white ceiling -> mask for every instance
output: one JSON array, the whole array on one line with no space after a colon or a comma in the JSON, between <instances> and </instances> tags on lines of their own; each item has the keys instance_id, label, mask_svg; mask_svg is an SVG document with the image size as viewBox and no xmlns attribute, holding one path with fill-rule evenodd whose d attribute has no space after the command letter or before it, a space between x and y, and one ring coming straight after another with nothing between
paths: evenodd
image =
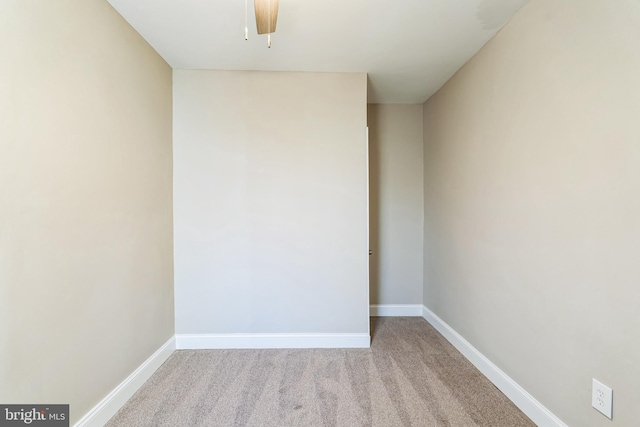
<instances>
[{"instance_id":1,"label":"white ceiling","mask_svg":"<svg viewBox=\"0 0 640 427\"><path fill-rule=\"evenodd\" d=\"M257 36L252 0L248 0L250 37L244 41L244 0L108 0L111 5L142 35L173 68L192 69L345 72L366 72L369 76L369 103L422 103L436 91L504 25L527 0L280 0L277 28L270 50L266 45L266 36Z\"/></svg>"}]
</instances>

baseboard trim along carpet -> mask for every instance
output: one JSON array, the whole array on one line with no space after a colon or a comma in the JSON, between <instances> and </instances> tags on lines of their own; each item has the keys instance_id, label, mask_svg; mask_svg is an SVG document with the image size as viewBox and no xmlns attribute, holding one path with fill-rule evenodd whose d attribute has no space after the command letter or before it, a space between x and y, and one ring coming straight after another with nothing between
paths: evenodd
<instances>
[{"instance_id":1,"label":"baseboard trim along carpet","mask_svg":"<svg viewBox=\"0 0 640 427\"><path fill-rule=\"evenodd\" d=\"M422 317L422 304L383 304L381 305L370 305L370 316L375 317L398 317L402 316L415 317Z\"/></svg>"},{"instance_id":2,"label":"baseboard trim along carpet","mask_svg":"<svg viewBox=\"0 0 640 427\"><path fill-rule=\"evenodd\" d=\"M277 348L281 349L292 348L370 348L370 334L345 333L341 334L301 334L287 333L284 334L176 334L176 341L177 349L272 349Z\"/></svg>"},{"instance_id":3,"label":"baseboard trim along carpet","mask_svg":"<svg viewBox=\"0 0 640 427\"><path fill-rule=\"evenodd\" d=\"M118 411L170 356L175 351L176 347L175 337L172 337L161 347L143 363L130 375L75 424L74 427L103 427Z\"/></svg>"},{"instance_id":4,"label":"baseboard trim along carpet","mask_svg":"<svg viewBox=\"0 0 640 427\"><path fill-rule=\"evenodd\" d=\"M171 338L100 402L73 426L76 427L97 427L102 426L115 415L118 411L170 356L177 349L257 349L280 348L370 348L370 334L179 334ZM371 316L389 317L402 316L421 316L439 332L522 411L539 427L568 427L563 422L474 347L451 327L425 306L420 305L371 305ZM415 315L417 306L421 313Z\"/></svg>"},{"instance_id":5,"label":"baseboard trim along carpet","mask_svg":"<svg viewBox=\"0 0 640 427\"><path fill-rule=\"evenodd\" d=\"M486 357L439 317L423 305L422 310L422 317L438 331L502 392L539 427L568 427L564 423Z\"/></svg>"}]
</instances>

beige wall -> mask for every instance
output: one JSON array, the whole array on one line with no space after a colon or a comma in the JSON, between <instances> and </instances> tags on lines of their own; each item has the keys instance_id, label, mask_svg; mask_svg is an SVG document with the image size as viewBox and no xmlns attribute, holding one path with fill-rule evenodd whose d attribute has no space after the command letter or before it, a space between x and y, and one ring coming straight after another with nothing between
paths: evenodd
<instances>
[{"instance_id":1,"label":"beige wall","mask_svg":"<svg viewBox=\"0 0 640 427\"><path fill-rule=\"evenodd\" d=\"M632 426L640 420L640 314L640 120L640 4L632 0L534 0L524 7L509 24L425 104L425 304L567 424L571 426ZM590 393L592 376L614 389L614 416L613 423L591 408Z\"/></svg>"},{"instance_id":2,"label":"beige wall","mask_svg":"<svg viewBox=\"0 0 640 427\"><path fill-rule=\"evenodd\" d=\"M171 107L171 69L106 2L77 0L3 0L0 4L0 94L0 374L0 401L4 403L70 403L73 424L173 335Z\"/></svg>"},{"instance_id":3,"label":"beige wall","mask_svg":"<svg viewBox=\"0 0 640 427\"><path fill-rule=\"evenodd\" d=\"M373 251L370 261L370 304L422 304L423 282L423 166L422 105L388 104L368 104L370 176L370 247Z\"/></svg>"},{"instance_id":4,"label":"beige wall","mask_svg":"<svg viewBox=\"0 0 640 427\"><path fill-rule=\"evenodd\" d=\"M176 332L182 334L285 333L354 333L368 335L368 329L366 147L366 74L206 71L174 70L174 143Z\"/></svg>"}]
</instances>

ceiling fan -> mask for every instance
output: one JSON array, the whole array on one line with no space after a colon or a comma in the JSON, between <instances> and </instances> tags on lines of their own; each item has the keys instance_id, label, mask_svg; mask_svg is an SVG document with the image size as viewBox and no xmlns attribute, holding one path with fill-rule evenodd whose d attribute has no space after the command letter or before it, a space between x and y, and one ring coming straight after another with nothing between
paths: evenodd
<instances>
[{"instance_id":1,"label":"ceiling fan","mask_svg":"<svg viewBox=\"0 0 640 427\"><path fill-rule=\"evenodd\" d=\"M257 33L260 35L267 34L267 46L271 48L271 34L275 32L277 22L278 6L279 0L254 0L254 5ZM245 0L245 40L248 40L248 31L247 16L248 12L247 7L247 0Z\"/></svg>"}]
</instances>

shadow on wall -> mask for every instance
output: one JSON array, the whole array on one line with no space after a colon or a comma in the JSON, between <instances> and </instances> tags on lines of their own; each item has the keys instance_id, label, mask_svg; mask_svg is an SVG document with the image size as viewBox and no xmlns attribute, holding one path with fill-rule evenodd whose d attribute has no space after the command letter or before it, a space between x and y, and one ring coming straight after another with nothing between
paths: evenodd
<instances>
[{"instance_id":1,"label":"shadow on wall","mask_svg":"<svg viewBox=\"0 0 640 427\"><path fill-rule=\"evenodd\" d=\"M377 114L377 110L368 108L369 146L369 248L372 253L369 258L369 304L378 304L380 294L379 271L380 237L379 239L380 225L380 155L378 134L379 135L377 124L378 120L371 115Z\"/></svg>"}]
</instances>

